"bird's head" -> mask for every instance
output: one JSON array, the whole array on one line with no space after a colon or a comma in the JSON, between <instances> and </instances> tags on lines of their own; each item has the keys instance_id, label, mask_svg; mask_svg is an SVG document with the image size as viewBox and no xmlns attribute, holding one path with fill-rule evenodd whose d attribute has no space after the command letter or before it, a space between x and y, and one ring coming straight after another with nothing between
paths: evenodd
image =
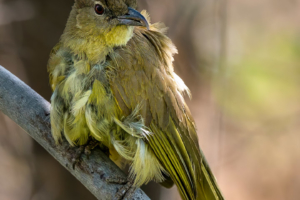
<instances>
[{"instance_id":1,"label":"bird's head","mask_svg":"<svg viewBox=\"0 0 300 200\"><path fill-rule=\"evenodd\" d=\"M126 45L132 36L133 32L134 26L141 26L149 29L149 25L145 17L135 10L137 6L136 0L75 0L75 5L74 5L65 29L62 39L63 43L74 51L77 52L82 52L89 53L86 51L94 51L90 53L96 54L98 50L102 52L104 48L112 48L119 46Z\"/></svg>"}]
</instances>

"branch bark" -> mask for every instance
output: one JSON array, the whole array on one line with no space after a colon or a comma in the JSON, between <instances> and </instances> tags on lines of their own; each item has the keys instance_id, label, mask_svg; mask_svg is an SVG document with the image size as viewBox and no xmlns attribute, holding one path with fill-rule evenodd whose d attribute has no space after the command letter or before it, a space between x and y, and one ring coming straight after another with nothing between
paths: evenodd
<instances>
[{"instance_id":1,"label":"branch bark","mask_svg":"<svg viewBox=\"0 0 300 200\"><path fill-rule=\"evenodd\" d=\"M98 200L111 200L121 186L117 184L110 184L105 181L104 177L115 176L125 177L125 174L100 150L95 149L89 157L89 160L84 154L82 157L82 162L76 166L74 170L73 170L70 150L68 150L69 144L64 140L61 145L56 145L51 135L50 118L50 103L45 100L28 86L8 71L1 66L0 67L0 110L18 124L22 128L44 148L62 165L82 183ZM137 189L132 198L134 200L150 200L141 189Z\"/></svg>"}]
</instances>

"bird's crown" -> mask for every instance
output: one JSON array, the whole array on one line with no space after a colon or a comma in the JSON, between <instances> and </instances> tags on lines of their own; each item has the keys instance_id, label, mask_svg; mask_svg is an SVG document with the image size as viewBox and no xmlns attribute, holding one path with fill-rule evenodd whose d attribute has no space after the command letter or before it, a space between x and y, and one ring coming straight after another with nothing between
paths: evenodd
<instances>
[{"instance_id":1,"label":"bird's crown","mask_svg":"<svg viewBox=\"0 0 300 200\"><path fill-rule=\"evenodd\" d=\"M137 7L137 1L135 0L98 0L99 3L100 2L104 5L106 5L109 10L116 16L122 15L127 13L128 11L128 7L130 7L136 9ZM90 6L96 3L97 1L97 0L75 0L77 7L77 8L81 8Z\"/></svg>"}]
</instances>

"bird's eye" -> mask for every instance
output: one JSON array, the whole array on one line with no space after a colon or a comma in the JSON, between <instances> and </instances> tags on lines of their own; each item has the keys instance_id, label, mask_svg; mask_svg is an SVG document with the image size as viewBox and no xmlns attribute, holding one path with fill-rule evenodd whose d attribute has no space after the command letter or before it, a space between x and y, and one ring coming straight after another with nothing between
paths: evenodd
<instances>
[{"instance_id":1,"label":"bird's eye","mask_svg":"<svg viewBox=\"0 0 300 200\"><path fill-rule=\"evenodd\" d=\"M98 15L102 15L104 13L104 9L103 6L99 5L101 4L96 4L95 7L95 11Z\"/></svg>"}]
</instances>

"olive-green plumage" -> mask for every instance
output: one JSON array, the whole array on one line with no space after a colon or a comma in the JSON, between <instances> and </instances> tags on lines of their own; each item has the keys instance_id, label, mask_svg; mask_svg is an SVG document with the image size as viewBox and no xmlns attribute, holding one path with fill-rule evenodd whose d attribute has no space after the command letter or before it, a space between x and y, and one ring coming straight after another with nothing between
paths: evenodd
<instances>
[{"instance_id":1,"label":"olive-green plumage","mask_svg":"<svg viewBox=\"0 0 300 200\"><path fill-rule=\"evenodd\" d=\"M134 180L134 185L139 186L153 180L169 186L171 181L176 184L183 199L190 200L219 200L223 199L213 175L199 147L195 124L183 97L185 93L189 95L189 91L181 79L174 73L172 64L173 56L177 51L170 39L165 34L166 28L160 23L151 25L146 12L142 13L144 17L131 8L136 8L136 0L77 0L73 8L66 27L60 41L54 48L51 54L48 66L51 86L53 90L51 114L52 133L57 143L61 138L62 132L71 145L85 145L89 138L94 138L109 148L112 160L122 168L128 163L130 167L130 175Z\"/></svg>"}]
</instances>

